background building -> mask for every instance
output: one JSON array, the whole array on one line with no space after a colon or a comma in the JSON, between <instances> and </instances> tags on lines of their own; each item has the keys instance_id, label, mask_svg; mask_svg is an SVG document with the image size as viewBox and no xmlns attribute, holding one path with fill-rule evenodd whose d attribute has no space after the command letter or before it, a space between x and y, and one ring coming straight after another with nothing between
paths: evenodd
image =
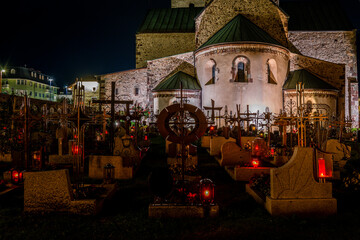
<instances>
[{"instance_id":1,"label":"background building","mask_svg":"<svg viewBox=\"0 0 360 240\"><path fill-rule=\"evenodd\" d=\"M2 75L2 93L9 94L15 93L13 94L20 96L27 94L31 98L44 100L55 101L57 100L57 94L58 88L51 77L38 71L31 68L23 67L8 67Z\"/></svg>"}]
</instances>

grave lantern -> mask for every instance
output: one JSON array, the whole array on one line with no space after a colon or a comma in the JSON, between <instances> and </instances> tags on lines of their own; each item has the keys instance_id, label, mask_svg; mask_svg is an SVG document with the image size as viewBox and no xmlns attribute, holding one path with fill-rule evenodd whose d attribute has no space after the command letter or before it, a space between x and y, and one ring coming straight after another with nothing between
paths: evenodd
<instances>
[{"instance_id":1,"label":"grave lantern","mask_svg":"<svg viewBox=\"0 0 360 240\"><path fill-rule=\"evenodd\" d=\"M275 154L275 149L273 146L270 151L270 154L273 158Z\"/></svg>"},{"instance_id":2,"label":"grave lantern","mask_svg":"<svg viewBox=\"0 0 360 240\"><path fill-rule=\"evenodd\" d=\"M79 146L79 145L75 143L75 144L72 145L72 154L75 155L81 155L81 146Z\"/></svg>"},{"instance_id":3,"label":"grave lantern","mask_svg":"<svg viewBox=\"0 0 360 240\"><path fill-rule=\"evenodd\" d=\"M319 179L321 179L325 180L327 178L331 178L332 176L332 172L331 165L329 168L327 162L323 157L319 157L318 160L318 175Z\"/></svg>"},{"instance_id":4,"label":"grave lantern","mask_svg":"<svg viewBox=\"0 0 360 240\"><path fill-rule=\"evenodd\" d=\"M210 126L209 130L209 134L212 135L216 134L215 133L215 126Z\"/></svg>"},{"instance_id":5,"label":"grave lantern","mask_svg":"<svg viewBox=\"0 0 360 240\"><path fill-rule=\"evenodd\" d=\"M18 170L12 169L10 171L11 178L11 182L15 184L18 184L23 182L23 172Z\"/></svg>"},{"instance_id":6,"label":"grave lantern","mask_svg":"<svg viewBox=\"0 0 360 240\"><path fill-rule=\"evenodd\" d=\"M214 183L209 179L202 179L200 182L200 199L202 203L202 204L207 205L212 204L214 201Z\"/></svg>"},{"instance_id":7,"label":"grave lantern","mask_svg":"<svg viewBox=\"0 0 360 240\"><path fill-rule=\"evenodd\" d=\"M104 177L104 182L105 184L109 184L113 182L115 178L115 173L114 168L115 168L112 164L108 163L104 166L103 179Z\"/></svg>"},{"instance_id":8,"label":"grave lantern","mask_svg":"<svg viewBox=\"0 0 360 240\"><path fill-rule=\"evenodd\" d=\"M41 155L41 151L34 151L32 156L33 158L33 166L38 169L41 169L42 167Z\"/></svg>"},{"instance_id":9,"label":"grave lantern","mask_svg":"<svg viewBox=\"0 0 360 240\"><path fill-rule=\"evenodd\" d=\"M253 158L251 162L252 166L255 168L257 168L260 164L260 163L259 159L255 158Z\"/></svg>"}]
</instances>

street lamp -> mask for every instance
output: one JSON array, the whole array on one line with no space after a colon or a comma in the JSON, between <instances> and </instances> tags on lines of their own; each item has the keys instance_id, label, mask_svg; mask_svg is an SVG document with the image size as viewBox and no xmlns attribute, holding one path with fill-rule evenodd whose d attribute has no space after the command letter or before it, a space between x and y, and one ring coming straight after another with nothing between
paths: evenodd
<instances>
[{"instance_id":1,"label":"street lamp","mask_svg":"<svg viewBox=\"0 0 360 240\"><path fill-rule=\"evenodd\" d=\"M2 92L2 74L6 72L5 71L3 68L0 72L0 95Z\"/></svg>"}]
</instances>

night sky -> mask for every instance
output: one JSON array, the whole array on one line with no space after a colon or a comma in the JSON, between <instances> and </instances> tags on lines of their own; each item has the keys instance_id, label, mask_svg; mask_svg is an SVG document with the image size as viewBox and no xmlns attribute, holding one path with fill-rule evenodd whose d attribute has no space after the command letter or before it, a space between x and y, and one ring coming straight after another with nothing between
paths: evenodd
<instances>
[{"instance_id":1,"label":"night sky","mask_svg":"<svg viewBox=\"0 0 360 240\"><path fill-rule=\"evenodd\" d=\"M90 74L101 74L115 72L135 68L135 33L142 22L149 8L159 8L170 7L171 0L137 0L127 1L123 0L79 1L67 1L12 0L1 3L0 14L1 25L0 30L0 66L27 66L41 71L45 74L53 76L57 85L62 86L74 81L75 77ZM360 5L359 0L340 0L343 5L355 27L360 29Z\"/></svg>"}]
</instances>

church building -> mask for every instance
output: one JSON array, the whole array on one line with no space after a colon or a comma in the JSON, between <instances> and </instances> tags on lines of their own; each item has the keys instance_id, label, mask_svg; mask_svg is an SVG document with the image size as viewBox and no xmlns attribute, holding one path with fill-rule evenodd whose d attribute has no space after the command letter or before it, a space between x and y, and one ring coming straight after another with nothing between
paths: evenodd
<instances>
[{"instance_id":1,"label":"church building","mask_svg":"<svg viewBox=\"0 0 360 240\"><path fill-rule=\"evenodd\" d=\"M181 81L187 103L195 105L202 109L214 100L216 106L222 107L227 106L229 111L236 112L236 104L240 104L243 113L248 104L251 112L263 112L268 111L278 114L282 111L290 112L296 100L296 85L301 82L304 86L304 99L307 106L342 120L351 119L354 128L359 126L356 32L336 0L323 1L315 0L311 1L239 0L172 0L170 9L153 9L148 12L136 35L136 69L101 75L101 79L105 84L105 98L111 95L111 82L115 81L117 97L124 100L132 99L158 113L167 106L179 100Z\"/></svg>"}]
</instances>

